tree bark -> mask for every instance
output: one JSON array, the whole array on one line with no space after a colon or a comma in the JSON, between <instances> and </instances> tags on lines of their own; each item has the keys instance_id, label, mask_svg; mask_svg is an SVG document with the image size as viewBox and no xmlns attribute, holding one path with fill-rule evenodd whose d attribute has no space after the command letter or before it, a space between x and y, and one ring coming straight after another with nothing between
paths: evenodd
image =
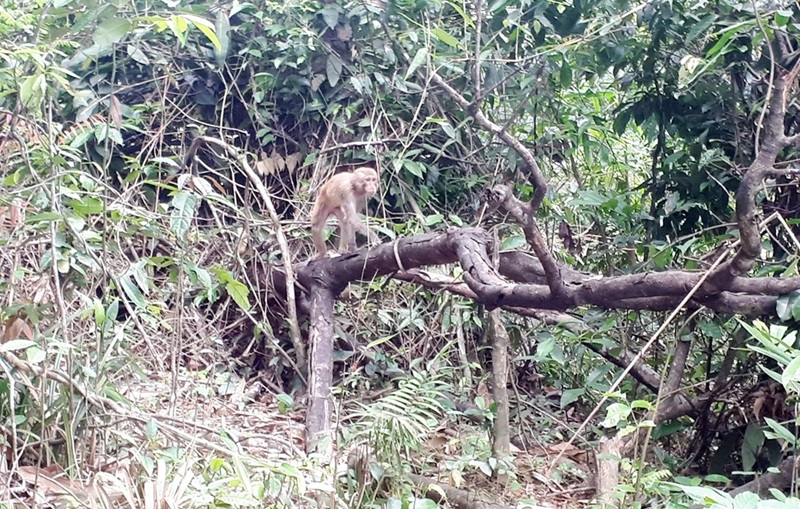
<instances>
[{"instance_id":1,"label":"tree bark","mask_svg":"<svg viewBox=\"0 0 800 509\"><path fill-rule=\"evenodd\" d=\"M496 412L494 424L493 451L495 458L499 460L505 458L510 452L509 406L507 387L509 359L508 360L509 342L509 335L502 322L500 310L496 309L488 313L488 322L492 344L493 399L496 405Z\"/></svg>"},{"instance_id":2,"label":"tree bark","mask_svg":"<svg viewBox=\"0 0 800 509\"><path fill-rule=\"evenodd\" d=\"M334 319L333 315L334 293L327 288L320 285L310 288L310 329L309 337L311 348L309 371L308 404L306 418L306 453L315 452L328 459L332 456L333 435L331 431L332 406L330 396L330 391L332 383Z\"/></svg>"}]
</instances>

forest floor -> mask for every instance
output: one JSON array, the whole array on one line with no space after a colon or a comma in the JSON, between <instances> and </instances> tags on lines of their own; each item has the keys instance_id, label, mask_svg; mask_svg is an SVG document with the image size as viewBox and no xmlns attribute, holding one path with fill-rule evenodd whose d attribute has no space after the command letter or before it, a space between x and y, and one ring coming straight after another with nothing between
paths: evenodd
<instances>
[{"instance_id":1,"label":"forest floor","mask_svg":"<svg viewBox=\"0 0 800 509\"><path fill-rule=\"evenodd\" d=\"M225 447L235 444L236 451L244 457L260 458L274 465L288 463L301 468L307 461L304 451L304 409L285 409L272 394L259 394L259 381L241 379L230 381L227 373L219 375L223 380L211 380L205 375L183 372L175 384L176 397L172 398L172 375L168 373L152 376L148 382L127 388L125 395L135 406L193 437ZM479 461L468 461L458 475L452 475L445 465L446 461L464 464L462 444L475 443L477 437L486 440L486 432L471 425L446 422L424 441L422 450L409 455L407 462L424 467L413 469L424 475L472 492L479 496L515 507L520 500L535 501L538 507L574 508L587 506L594 494L589 453L577 447L564 444L547 447L534 447L525 452L514 447L514 463L516 470L516 482L503 487L480 470ZM339 451L337 472L347 472L347 451ZM550 468L550 463L562 452L557 468ZM227 438L227 446L220 441L223 435ZM201 450L204 444L197 442L196 446Z\"/></svg>"},{"instance_id":2,"label":"forest floor","mask_svg":"<svg viewBox=\"0 0 800 509\"><path fill-rule=\"evenodd\" d=\"M104 445L92 448L78 447L83 475L67 476L59 466L19 466L10 477L0 470L0 479L7 479L7 492L0 486L0 501L13 500L38 506L63 502L65 498L95 507L197 507L225 505L236 508L267 503L271 507L304 507L303 497L314 497L314 490L325 489L316 481L319 469L304 452L304 411L287 407L280 399L257 389L263 385L256 379L245 380L222 368L216 372L183 370L175 379L170 372L154 373L115 387L133 409L129 415L111 415L110 424L93 430ZM472 496L509 507L546 508L582 508L589 505L593 493L590 454L574 446L534 447L527 451L513 450L515 479L503 485L486 473L486 465L476 452L488 439L486 431L470 424L447 421L423 441L422 450L409 452L402 460L413 466L412 470L434 480L468 492ZM336 472L346 476L349 451L343 450L334 455ZM265 479L272 479L273 492L251 488ZM559 453L563 452L557 468L548 468Z\"/></svg>"}]
</instances>

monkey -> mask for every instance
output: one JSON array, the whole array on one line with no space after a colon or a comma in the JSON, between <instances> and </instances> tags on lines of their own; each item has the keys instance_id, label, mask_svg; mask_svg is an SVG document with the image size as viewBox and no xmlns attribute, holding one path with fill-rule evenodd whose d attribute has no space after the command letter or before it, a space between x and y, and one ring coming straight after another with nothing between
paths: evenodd
<instances>
[{"instance_id":1,"label":"monkey","mask_svg":"<svg viewBox=\"0 0 800 509\"><path fill-rule=\"evenodd\" d=\"M312 238L316 249L322 257L328 253L323 236L323 228L327 220L331 215L335 215L339 221L340 236L339 251L343 252L356 248L355 229L366 236L371 243L371 233L358 217L358 212L365 207L367 199L378 192L379 180L376 170L371 167L359 167L351 172L340 173L333 176L322 186L317 197L311 213L311 228Z\"/></svg>"}]
</instances>

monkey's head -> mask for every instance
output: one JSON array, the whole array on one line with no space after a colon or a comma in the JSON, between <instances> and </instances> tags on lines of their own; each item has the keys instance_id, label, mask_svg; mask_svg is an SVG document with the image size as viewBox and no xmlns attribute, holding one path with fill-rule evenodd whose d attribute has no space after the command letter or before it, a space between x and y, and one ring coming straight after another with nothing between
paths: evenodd
<instances>
[{"instance_id":1,"label":"monkey's head","mask_svg":"<svg viewBox=\"0 0 800 509\"><path fill-rule=\"evenodd\" d=\"M379 188L379 179L376 170L370 167L358 167L353 172L354 177L353 184L354 191L360 195L370 197L376 194Z\"/></svg>"}]
</instances>

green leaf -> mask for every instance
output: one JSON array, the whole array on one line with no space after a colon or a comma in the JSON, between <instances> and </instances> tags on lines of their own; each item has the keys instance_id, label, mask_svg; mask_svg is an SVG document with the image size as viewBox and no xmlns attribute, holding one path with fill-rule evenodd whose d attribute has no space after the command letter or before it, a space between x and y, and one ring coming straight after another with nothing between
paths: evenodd
<instances>
[{"instance_id":1,"label":"green leaf","mask_svg":"<svg viewBox=\"0 0 800 509\"><path fill-rule=\"evenodd\" d=\"M733 507L733 499L727 494L714 488L697 486L687 486L668 482L663 483L681 489L687 495L696 501L705 505L718 504L717 509L721 509L725 508L729 509Z\"/></svg>"},{"instance_id":2,"label":"green leaf","mask_svg":"<svg viewBox=\"0 0 800 509\"><path fill-rule=\"evenodd\" d=\"M427 47L421 47L416 53L405 75L406 81L422 64L426 62L427 56Z\"/></svg>"},{"instance_id":3,"label":"green leaf","mask_svg":"<svg viewBox=\"0 0 800 509\"><path fill-rule=\"evenodd\" d=\"M441 214L432 214L434 215L429 215L424 218L424 225L427 226L431 226L442 223L445 217Z\"/></svg>"},{"instance_id":4,"label":"green leaf","mask_svg":"<svg viewBox=\"0 0 800 509\"><path fill-rule=\"evenodd\" d=\"M758 425L754 423L750 423L745 430L744 439L742 443L742 466L744 470L749 471L755 466L757 455L764 442L765 437L763 432Z\"/></svg>"},{"instance_id":5,"label":"green leaf","mask_svg":"<svg viewBox=\"0 0 800 509\"><path fill-rule=\"evenodd\" d=\"M335 4L331 3L324 6L319 12L326 24L330 29L334 29L338 25L339 19L339 15L341 11L340 7Z\"/></svg>"},{"instance_id":6,"label":"green leaf","mask_svg":"<svg viewBox=\"0 0 800 509\"><path fill-rule=\"evenodd\" d=\"M99 25L92 36L94 43L102 50L109 49L116 43L123 39L133 28L133 24L127 19L120 17L114 17L106 20Z\"/></svg>"},{"instance_id":7,"label":"green leaf","mask_svg":"<svg viewBox=\"0 0 800 509\"><path fill-rule=\"evenodd\" d=\"M219 67L222 67L228 55L230 46L230 35L231 29L229 16L224 9L220 9L217 13L215 24L215 31L220 43L220 48L215 51L215 58Z\"/></svg>"},{"instance_id":8,"label":"green leaf","mask_svg":"<svg viewBox=\"0 0 800 509\"><path fill-rule=\"evenodd\" d=\"M166 20L167 26L181 43L181 45L185 45L187 40L186 33L188 29L188 23L185 19L180 16L173 16Z\"/></svg>"},{"instance_id":9,"label":"green leaf","mask_svg":"<svg viewBox=\"0 0 800 509\"><path fill-rule=\"evenodd\" d=\"M440 507L438 503L428 498L415 498L412 504L409 504L409 507L413 507L416 509L436 509Z\"/></svg>"},{"instance_id":10,"label":"green leaf","mask_svg":"<svg viewBox=\"0 0 800 509\"><path fill-rule=\"evenodd\" d=\"M235 280L231 272L223 268L219 267L212 267L211 270L217 277L220 283L225 284Z\"/></svg>"},{"instance_id":11,"label":"green leaf","mask_svg":"<svg viewBox=\"0 0 800 509\"><path fill-rule=\"evenodd\" d=\"M607 201L606 197L602 195L598 192L593 190L586 190L579 193L578 198L572 200L572 205L580 205L601 206Z\"/></svg>"},{"instance_id":12,"label":"green leaf","mask_svg":"<svg viewBox=\"0 0 800 509\"><path fill-rule=\"evenodd\" d=\"M765 323L755 320L752 325L739 320L739 323L763 346L751 345L747 344L749 349L776 360L783 365L788 365L793 358L789 353L794 342L795 336L794 332L786 334L786 328L780 328L773 325L767 331Z\"/></svg>"},{"instance_id":13,"label":"green leaf","mask_svg":"<svg viewBox=\"0 0 800 509\"><path fill-rule=\"evenodd\" d=\"M20 99L25 107L36 108L41 102L45 94L46 88L46 79L44 74L39 73L28 77L23 81L20 90Z\"/></svg>"},{"instance_id":14,"label":"green leaf","mask_svg":"<svg viewBox=\"0 0 800 509\"><path fill-rule=\"evenodd\" d=\"M710 14L701 19L697 22L693 24L685 37L684 45L694 41L700 34L706 34L708 29L719 16L718 14L714 13L715 14Z\"/></svg>"},{"instance_id":15,"label":"green leaf","mask_svg":"<svg viewBox=\"0 0 800 509\"><path fill-rule=\"evenodd\" d=\"M143 65L150 65L150 61L146 54L137 46L133 44L129 44L126 46L126 50L129 57L136 62Z\"/></svg>"},{"instance_id":16,"label":"green leaf","mask_svg":"<svg viewBox=\"0 0 800 509\"><path fill-rule=\"evenodd\" d=\"M127 274L131 275L138 286L146 294L149 286L149 279L144 267L147 262L144 258L135 263L128 269Z\"/></svg>"},{"instance_id":17,"label":"green leaf","mask_svg":"<svg viewBox=\"0 0 800 509\"><path fill-rule=\"evenodd\" d=\"M355 76L351 76L350 81L350 82L353 87L359 94L363 95L363 88L362 83L359 77Z\"/></svg>"},{"instance_id":18,"label":"green leaf","mask_svg":"<svg viewBox=\"0 0 800 509\"><path fill-rule=\"evenodd\" d=\"M87 142L95 136L95 130L86 130L79 133L68 143L71 148L80 148L84 146Z\"/></svg>"},{"instance_id":19,"label":"green leaf","mask_svg":"<svg viewBox=\"0 0 800 509\"><path fill-rule=\"evenodd\" d=\"M501 250L514 250L518 249L527 245L527 241L523 235L512 235L503 239L501 243Z\"/></svg>"},{"instance_id":20,"label":"green leaf","mask_svg":"<svg viewBox=\"0 0 800 509\"><path fill-rule=\"evenodd\" d=\"M540 362L548 359L549 355L554 349L556 345L554 336L549 335L543 339L539 339L537 342L537 349L534 358L535 361Z\"/></svg>"},{"instance_id":21,"label":"green leaf","mask_svg":"<svg viewBox=\"0 0 800 509\"><path fill-rule=\"evenodd\" d=\"M631 408L636 409L640 409L651 410L653 409L653 405L651 402L644 400L635 400L631 402Z\"/></svg>"},{"instance_id":22,"label":"green leaf","mask_svg":"<svg viewBox=\"0 0 800 509\"><path fill-rule=\"evenodd\" d=\"M27 349L25 353L28 362L32 364L38 364L42 362L46 359L46 352L37 345L34 345Z\"/></svg>"},{"instance_id":23,"label":"green leaf","mask_svg":"<svg viewBox=\"0 0 800 509\"><path fill-rule=\"evenodd\" d=\"M238 306L244 310L249 310L251 306L249 302L249 290L247 286L238 281L232 280L225 285L227 292Z\"/></svg>"},{"instance_id":24,"label":"green leaf","mask_svg":"<svg viewBox=\"0 0 800 509\"><path fill-rule=\"evenodd\" d=\"M154 419L150 419L146 426L146 433L147 437L153 439L158 435L158 422Z\"/></svg>"},{"instance_id":25,"label":"green leaf","mask_svg":"<svg viewBox=\"0 0 800 509\"><path fill-rule=\"evenodd\" d=\"M439 27L432 29L431 33L438 39L442 42L454 48L459 48L460 46L458 39L451 35L443 29Z\"/></svg>"},{"instance_id":26,"label":"green leaf","mask_svg":"<svg viewBox=\"0 0 800 509\"><path fill-rule=\"evenodd\" d=\"M499 11L505 7L510 1L511 0L498 0L492 4L489 8L489 12L494 13L498 12Z\"/></svg>"},{"instance_id":27,"label":"green leaf","mask_svg":"<svg viewBox=\"0 0 800 509\"><path fill-rule=\"evenodd\" d=\"M131 302L135 304L139 308L144 308L146 304L144 297L139 287L135 284L133 282L129 276L123 276L119 279L123 292Z\"/></svg>"},{"instance_id":28,"label":"green leaf","mask_svg":"<svg viewBox=\"0 0 800 509\"><path fill-rule=\"evenodd\" d=\"M24 219L27 224L46 223L51 223L61 221L65 218L61 214L57 214L54 212L43 212L40 214L35 214Z\"/></svg>"},{"instance_id":29,"label":"green leaf","mask_svg":"<svg viewBox=\"0 0 800 509\"><path fill-rule=\"evenodd\" d=\"M665 248L659 251L656 255L652 257L652 261L657 268L662 269L667 267L673 262L674 258L674 253L672 249Z\"/></svg>"},{"instance_id":30,"label":"green leaf","mask_svg":"<svg viewBox=\"0 0 800 509\"><path fill-rule=\"evenodd\" d=\"M779 296L776 302L776 312L779 318L784 321L792 318L792 301L795 299L792 299L791 294Z\"/></svg>"},{"instance_id":31,"label":"green leaf","mask_svg":"<svg viewBox=\"0 0 800 509\"><path fill-rule=\"evenodd\" d=\"M782 373L781 382L786 389L788 391L795 394L795 395L800 394L800 356L791 360Z\"/></svg>"},{"instance_id":32,"label":"green leaf","mask_svg":"<svg viewBox=\"0 0 800 509\"><path fill-rule=\"evenodd\" d=\"M442 129L449 138L454 140L457 139L457 135L455 130L451 124L445 120L440 123L440 125Z\"/></svg>"},{"instance_id":33,"label":"green leaf","mask_svg":"<svg viewBox=\"0 0 800 509\"><path fill-rule=\"evenodd\" d=\"M80 198L74 198L70 200L71 205L76 214L83 216L90 215L101 214L104 210L104 204L102 200L98 198L90 196L85 196Z\"/></svg>"},{"instance_id":34,"label":"green leaf","mask_svg":"<svg viewBox=\"0 0 800 509\"><path fill-rule=\"evenodd\" d=\"M577 388L573 389L568 389L563 391L560 401L561 408L564 408L570 404L578 400L582 396L584 395L586 391L585 388Z\"/></svg>"},{"instance_id":35,"label":"green leaf","mask_svg":"<svg viewBox=\"0 0 800 509\"><path fill-rule=\"evenodd\" d=\"M448 219L457 226L462 227L464 227L466 223L459 216L452 214L448 214Z\"/></svg>"},{"instance_id":36,"label":"green leaf","mask_svg":"<svg viewBox=\"0 0 800 509\"><path fill-rule=\"evenodd\" d=\"M563 88L567 88L571 86L573 77L571 68L568 62L565 58L561 66L559 76L560 83Z\"/></svg>"},{"instance_id":37,"label":"green leaf","mask_svg":"<svg viewBox=\"0 0 800 509\"><path fill-rule=\"evenodd\" d=\"M121 133L118 129L109 126L107 133L108 138L116 145L122 145L124 142Z\"/></svg>"},{"instance_id":38,"label":"green leaf","mask_svg":"<svg viewBox=\"0 0 800 509\"><path fill-rule=\"evenodd\" d=\"M769 494L779 502L785 502L787 499L786 495L777 489L775 488L769 488ZM795 499L796 502L799 499Z\"/></svg>"},{"instance_id":39,"label":"green leaf","mask_svg":"<svg viewBox=\"0 0 800 509\"><path fill-rule=\"evenodd\" d=\"M613 122L613 129L615 134L620 135L624 133L629 122L631 117L631 112L627 109L617 115Z\"/></svg>"},{"instance_id":40,"label":"green leaf","mask_svg":"<svg viewBox=\"0 0 800 509\"><path fill-rule=\"evenodd\" d=\"M794 320L800 321L800 291L796 290L789 294L789 301L791 309L791 315Z\"/></svg>"},{"instance_id":41,"label":"green leaf","mask_svg":"<svg viewBox=\"0 0 800 509\"><path fill-rule=\"evenodd\" d=\"M475 23L471 17L463 8L461 4L452 1L448 1L447 4L457 12L462 18L467 25L468 26L473 29L475 28Z\"/></svg>"},{"instance_id":42,"label":"green leaf","mask_svg":"<svg viewBox=\"0 0 800 509\"><path fill-rule=\"evenodd\" d=\"M733 509L767 509L766 504L762 504L761 497L756 493L748 491L737 494L733 501ZM785 508L789 506L782 504L778 504L779 507ZM763 501L768 503L775 501Z\"/></svg>"},{"instance_id":43,"label":"green leaf","mask_svg":"<svg viewBox=\"0 0 800 509\"><path fill-rule=\"evenodd\" d=\"M331 86L336 86L341 76L342 68L342 62L337 55L333 54L329 54L327 59L326 68L327 79Z\"/></svg>"},{"instance_id":44,"label":"green leaf","mask_svg":"<svg viewBox=\"0 0 800 509\"><path fill-rule=\"evenodd\" d=\"M196 195L183 191L179 191L173 198L171 203L172 207L172 211L170 217L170 230L175 234L178 239L184 239L190 227L198 201Z\"/></svg>"},{"instance_id":45,"label":"green leaf","mask_svg":"<svg viewBox=\"0 0 800 509\"><path fill-rule=\"evenodd\" d=\"M219 39L216 34L214 24L207 20L199 16L188 14L183 14L182 17L189 22L190 22L201 31L214 46L216 52L222 51L222 46Z\"/></svg>"},{"instance_id":46,"label":"green leaf","mask_svg":"<svg viewBox=\"0 0 800 509\"><path fill-rule=\"evenodd\" d=\"M755 20L752 21L740 22L722 31L720 38L706 53L706 58L713 58L719 55L723 49L727 47L729 41L740 32L745 32L755 25Z\"/></svg>"},{"instance_id":47,"label":"green leaf","mask_svg":"<svg viewBox=\"0 0 800 509\"><path fill-rule=\"evenodd\" d=\"M773 433L771 437L769 433L765 433L768 438L778 438L783 440L787 443L793 446L797 442L792 432L782 425L776 421L770 418L765 418L765 421L771 429Z\"/></svg>"},{"instance_id":48,"label":"green leaf","mask_svg":"<svg viewBox=\"0 0 800 509\"><path fill-rule=\"evenodd\" d=\"M788 10L779 10L774 13L776 26L781 27L786 26L791 19L793 15L792 11Z\"/></svg>"},{"instance_id":49,"label":"green leaf","mask_svg":"<svg viewBox=\"0 0 800 509\"><path fill-rule=\"evenodd\" d=\"M16 339L5 342L7 343L0 343L0 351L7 352L11 352L15 351L29 348L36 345L36 343L32 341L23 339Z\"/></svg>"},{"instance_id":50,"label":"green leaf","mask_svg":"<svg viewBox=\"0 0 800 509\"><path fill-rule=\"evenodd\" d=\"M187 263L187 265L190 269L196 276L198 281L203 287L207 289L211 289L213 285L211 274L207 270L192 263Z\"/></svg>"},{"instance_id":51,"label":"green leaf","mask_svg":"<svg viewBox=\"0 0 800 509\"><path fill-rule=\"evenodd\" d=\"M606 409L606 417L600 424L604 427L609 428L616 427L618 424L626 421L631 412L631 408L627 404L619 403L613 403Z\"/></svg>"},{"instance_id":52,"label":"green leaf","mask_svg":"<svg viewBox=\"0 0 800 509\"><path fill-rule=\"evenodd\" d=\"M673 434L683 430L687 427L683 422L677 419L657 425L653 432L653 438L659 439Z\"/></svg>"},{"instance_id":53,"label":"green leaf","mask_svg":"<svg viewBox=\"0 0 800 509\"><path fill-rule=\"evenodd\" d=\"M93 302L93 305L92 309L94 317L95 323L97 326L102 328L106 322L106 311L99 299L95 298Z\"/></svg>"},{"instance_id":54,"label":"green leaf","mask_svg":"<svg viewBox=\"0 0 800 509\"><path fill-rule=\"evenodd\" d=\"M413 175L419 178L423 178L425 172L425 168L422 164L415 161L409 160L407 159L402 161L402 166Z\"/></svg>"}]
</instances>

